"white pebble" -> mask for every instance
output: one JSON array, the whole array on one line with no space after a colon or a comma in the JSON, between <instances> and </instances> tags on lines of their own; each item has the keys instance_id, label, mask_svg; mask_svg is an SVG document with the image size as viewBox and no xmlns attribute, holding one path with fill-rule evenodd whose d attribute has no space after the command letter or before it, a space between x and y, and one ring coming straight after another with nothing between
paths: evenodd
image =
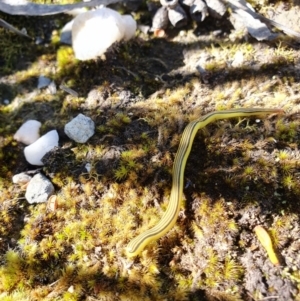
<instances>
[{"instance_id":1,"label":"white pebble","mask_svg":"<svg viewBox=\"0 0 300 301\"><path fill-rule=\"evenodd\" d=\"M40 137L39 132L40 126L41 128L41 124L39 121L33 120L28 120L21 126L15 134L14 137L14 139L27 145L31 144L36 141Z\"/></svg>"},{"instance_id":2,"label":"white pebble","mask_svg":"<svg viewBox=\"0 0 300 301\"><path fill-rule=\"evenodd\" d=\"M32 144L26 147L25 146L24 153L25 157L28 162L33 165L44 165L42 161L41 160L47 152L58 146L58 142L59 138L58 134L56 130L52 130L41 137L36 141Z\"/></svg>"},{"instance_id":3,"label":"white pebble","mask_svg":"<svg viewBox=\"0 0 300 301\"><path fill-rule=\"evenodd\" d=\"M50 81L52 82L48 85L48 91L51 95L55 95L57 93L57 89L56 85L54 81Z\"/></svg>"},{"instance_id":4,"label":"white pebble","mask_svg":"<svg viewBox=\"0 0 300 301\"><path fill-rule=\"evenodd\" d=\"M86 163L85 168L86 169L89 174L92 168L92 165L90 163Z\"/></svg>"},{"instance_id":5,"label":"white pebble","mask_svg":"<svg viewBox=\"0 0 300 301\"><path fill-rule=\"evenodd\" d=\"M23 172L18 174L17 174L13 176L12 180L14 184L17 184L22 185L27 183L33 178L27 174Z\"/></svg>"},{"instance_id":6,"label":"white pebble","mask_svg":"<svg viewBox=\"0 0 300 301\"><path fill-rule=\"evenodd\" d=\"M126 28L124 32L124 37L122 38L126 41L127 41L134 37L137 27L136 21L133 19L131 15L122 15L123 24L125 25L122 25Z\"/></svg>"},{"instance_id":7,"label":"white pebble","mask_svg":"<svg viewBox=\"0 0 300 301\"><path fill-rule=\"evenodd\" d=\"M234 56L233 59L232 64L231 62L232 67L237 68L242 67L243 64L245 60L244 56L242 51L237 51Z\"/></svg>"},{"instance_id":8,"label":"white pebble","mask_svg":"<svg viewBox=\"0 0 300 301\"><path fill-rule=\"evenodd\" d=\"M65 125L64 130L65 134L71 139L79 143L85 143L90 137L94 135L95 129L95 125L92 119L83 115L84 114L79 114L78 116L73 119L68 123Z\"/></svg>"},{"instance_id":9,"label":"white pebble","mask_svg":"<svg viewBox=\"0 0 300 301\"><path fill-rule=\"evenodd\" d=\"M101 8L93 11L89 11L78 15L74 20L72 28L72 45L75 53L75 57L80 60L86 60L93 59L104 54L111 45L123 39L128 40L134 36L137 27L136 22L130 15L124 16L120 15L118 12L106 7L101 7Z\"/></svg>"},{"instance_id":10,"label":"white pebble","mask_svg":"<svg viewBox=\"0 0 300 301\"><path fill-rule=\"evenodd\" d=\"M53 194L55 190L53 185L50 180L45 177L44 175L40 174L36 174L31 180L28 185L26 191L25 197L27 201L31 204L34 203L38 203L47 202L48 198Z\"/></svg>"}]
</instances>

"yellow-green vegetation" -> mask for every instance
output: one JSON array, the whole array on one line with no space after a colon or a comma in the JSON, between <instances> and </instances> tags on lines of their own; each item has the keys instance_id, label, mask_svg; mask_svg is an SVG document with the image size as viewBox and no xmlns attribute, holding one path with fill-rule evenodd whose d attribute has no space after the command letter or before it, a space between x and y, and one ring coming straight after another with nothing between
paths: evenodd
<instances>
[{"instance_id":1,"label":"yellow-green vegetation","mask_svg":"<svg viewBox=\"0 0 300 301\"><path fill-rule=\"evenodd\" d=\"M187 254L182 256L182 263L191 273L192 279L191 284L193 289L209 289L210 291L217 290L224 294L239 296L237 289L237 284L241 279L243 272L243 268L240 262L237 260L235 251L230 252L224 251L230 249L230 246L238 234L238 226L234 219L230 218L233 207L225 203L224 199L217 199L214 204L205 194L193 196L196 206L194 215L195 219L191 226L193 233L193 243L189 242L184 244L183 248L187 250Z\"/></svg>"},{"instance_id":2,"label":"yellow-green vegetation","mask_svg":"<svg viewBox=\"0 0 300 301\"><path fill-rule=\"evenodd\" d=\"M289 45L279 44L268 45L251 41L230 42L226 37L215 39L213 35L193 36L194 25L174 38L154 39L141 35L127 44L117 45L107 53L105 59L86 62L75 61L71 47L58 44L60 24L66 22L65 17L27 18L8 16L0 16L20 29L24 26L33 37L41 36L44 40L41 46L0 28L0 60L1 64L0 109L0 300L197 300L243 300L247 298L260 299L278 296L283 300L289 300L282 293L290 292L292 298L299 301L300 258L298 254L300 241L299 222L300 181L299 176L299 90L299 51ZM169 233L146 248L138 258L128 259L124 250L130 240L156 224L168 205L171 186L173 161L183 130L188 122L211 111L229 109L239 107L277 107L286 110L285 116L270 116L264 119L249 118L215 122L197 134L186 168L184 198L177 223ZM13 140L13 135L20 125L28 119L36 119L42 122L41 135L54 128L60 132L60 148L45 156L45 165L41 170L55 185L58 207L53 211L45 204L28 204L24 197L26 188L11 184L13 174L37 168L28 165L23 156L23 145ZM86 144L78 144L70 140L63 134L63 126L79 113L83 113L91 117L96 125L96 133ZM280 260L281 267L272 267L263 249L259 246L253 230L259 223L267 229ZM49 94L47 89L36 90L38 75L44 75L55 81L59 91L54 95ZM207 82L202 81L194 67L203 53L209 57L203 67L208 71ZM60 84L78 92L78 97L59 89ZM257 9L267 5L270 1L250 1ZM231 62L242 57L241 65L236 66ZM85 167L87 162L92 166L89 172ZM38 27L41 21L45 23L45 27ZM42 34L38 28L47 28ZM278 283L285 285L283 290Z\"/></svg>"}]
</instances>

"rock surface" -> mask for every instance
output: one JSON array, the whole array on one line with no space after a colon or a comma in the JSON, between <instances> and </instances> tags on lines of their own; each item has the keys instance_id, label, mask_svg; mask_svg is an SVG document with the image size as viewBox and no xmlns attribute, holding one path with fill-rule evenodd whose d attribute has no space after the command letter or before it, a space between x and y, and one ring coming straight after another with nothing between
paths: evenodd
<instances>
[{"instance_id":1,"label":"rock surface","mask_svg":"<svg viewBox=\"0 0 300 301\"><path fill-rule=\"evenodd\" d=\"M35 203L39 203L46 202L50 196L54 193L54 187L50 180L49 180L43 175L39 173L34 176L29 183L27 187L25 197L26 199L30 204Z\"/></svg>"},{"instance_id":2,"label":"rock surface","mask_svg":"<svg viewBox=\"0 0 300 301\"><path fill-rule=\"evenodd\" d=\"M95 129L95 125L92 119L83 115L84 114L79 114L79 115L66 124L64 130L66 135L71 139L79 143L85 143L90 137L94 135Z\"/></svg>"},{"instance_id":3,"label":"rock surface","mask_svg":"<svg viewBox=\"0 0 300 301\"><path fill-rule=\"evenodd\" d=\"M12 180L14 184L18 184L22 185L28 183L32 178L32 177L24 172L17 174L13 176Z\"/></svg>"}]
</instances>

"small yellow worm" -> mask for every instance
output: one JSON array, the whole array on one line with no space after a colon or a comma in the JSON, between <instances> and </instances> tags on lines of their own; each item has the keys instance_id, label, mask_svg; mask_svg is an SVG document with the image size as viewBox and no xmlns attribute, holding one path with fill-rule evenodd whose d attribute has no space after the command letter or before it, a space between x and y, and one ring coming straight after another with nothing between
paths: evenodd
<instances>
[{"instance_id":1,"label":"small yellow worm","mask_svg":"<svg viewBox=\"0 0 300 301\"><path fill-rule=\"evenodd\" d=\"M126 248L126 255L129 257L137 256L150 242L158 239L164 235L173 227L176 222L180 207L183 191L184 172L187 160L190 153L195 136L198 130L204 127L208 124L217 120L256 115L261 115L274 113L276 114L285 112L281 109L261 108L242 108L240 109L236 109L211 112L189 123L186 127L183 133L178 150L176 154L173 166L173 180L170 198L168 206L161 219L154 227L142 233L130 241Z\"/></svg>"}]
</instances>

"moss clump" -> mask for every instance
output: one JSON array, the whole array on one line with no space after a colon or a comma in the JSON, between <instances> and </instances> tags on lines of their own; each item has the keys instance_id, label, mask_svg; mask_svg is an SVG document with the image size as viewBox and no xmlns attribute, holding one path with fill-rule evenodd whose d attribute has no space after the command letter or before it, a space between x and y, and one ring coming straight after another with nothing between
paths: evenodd
<instances>
[{"instance_id":1,"label":"moss clump","mask_svg":"<svg viewBox=\"0 0 300 301\"><path fill-rule=\"evenodd\" d=\"M59 69L63 76L63 71L73 66L74 65L76 65L76 61L74 55L74 53L72 47L68 46L61 46L57 51L57 55L56 59L58 66Z\"/></svg>"},{"instance_id":2,"label":"moss clump","mask_svg":"<svg viewBox=\"0 0 300 301\"><path fill-rule=\"evenodd\" d=\"M200 196L194 195L195 211L195 220L192 224L193 238L193 242L186 240L183 246L184 253L178 263L177 272L179 272L178 278L179 284L184 278L184 274L180 275L184 270L189 270L189 277L190 281L188 286L191 290L208 289L210 293L217 292L225 296L239 298L241 295L241 291L237 291L236 283L241 280L243 273L243 268L240 262L238 261L236 252L232 250L230 246L237 237L238 233L238 226L234 219L231 218L233 208L228 205L221 199L214 202L204 194ZM233 251L228 253L229 248Z\"/></svg>"}]
</instances>

